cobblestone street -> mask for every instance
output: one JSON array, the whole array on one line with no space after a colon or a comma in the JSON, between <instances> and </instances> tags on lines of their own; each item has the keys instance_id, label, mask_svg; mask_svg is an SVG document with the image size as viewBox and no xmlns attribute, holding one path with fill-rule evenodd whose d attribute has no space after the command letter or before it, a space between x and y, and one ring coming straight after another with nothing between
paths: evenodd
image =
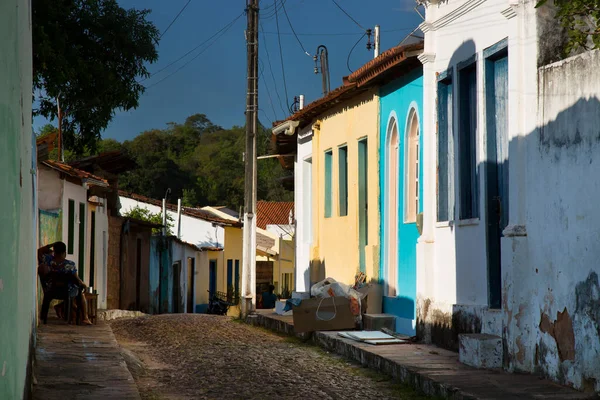
<instances>
[{"instance_id":1,"label":"cobblestone street","mask_svg":"<svg viewBox=\"0 0 600 400\"><path fill-rule=\"evenodd\" d=\"M112 321L111 326L117 339L123 350L124 356L138 386L143 399L256 399L279 398L329 399L425 399L413 391L397 384L387 377L350 363L315 347L301 343L296 339L285 337L223 317L193 314L180 314L136 318Z\"/></svg>"}]
</instances>

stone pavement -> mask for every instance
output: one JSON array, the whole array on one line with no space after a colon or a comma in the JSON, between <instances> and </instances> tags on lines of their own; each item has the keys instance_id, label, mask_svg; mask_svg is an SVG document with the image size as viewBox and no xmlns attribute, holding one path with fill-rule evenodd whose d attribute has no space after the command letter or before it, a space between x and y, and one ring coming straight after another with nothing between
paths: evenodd
<instances>
[{"instance_id":1,"label":"stone pavement","mask_svg":"<svg viewBox=\"0 0 600 400\"><path fill-rule=\"evenodd\" d=\"M109 326L103 322L90 326L81 326L67 325L64 321L49 317L47 325L39 325L38 330L34 366L34 381L33 400L63 400L70 399L103 400L110 399L139 400L140 396L136 385L120 352L119 347Z\"/></svg>"},{"instance_id":2,"label":"stone pavement","mask_svg":"<svg viewBox=\"0 0 600 400\"><path fill-rule=\"evenodd\" d=\"M497 370L480 370L465 365L459 362L457 353L445 350L432 345L412 344L384 345L378 346L362 343L339 337L337 332L315 332L312 337L312 341L326 350L342 355L363 365L383 372L430 395L454 399L586 399L599 398L594 394L585 394L533 375L511 374ZM249 319L250 323L288 334L293 334L293 318L289 316L280 316L273 313L262 311Z\"/></svg>"}]
</instances>

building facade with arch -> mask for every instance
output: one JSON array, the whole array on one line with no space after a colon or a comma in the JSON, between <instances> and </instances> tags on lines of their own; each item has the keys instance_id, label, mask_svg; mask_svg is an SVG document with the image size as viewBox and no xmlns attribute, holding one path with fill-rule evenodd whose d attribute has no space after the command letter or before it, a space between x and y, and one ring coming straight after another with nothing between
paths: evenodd
<instances>
[{"instance_id":1,"label":"building facade with arch","mask_svg":"<svg viewBox=\"0 0 600 400\"><path fill-rule=\"evenodd\" d=\"M422 183L423 169L423 141L422 128L423 80L422 67L416 65L413 69L404 71L406 74L380 87L380 141L379 145L380 171L380 212L381 218L380 275L383 286L383 312L396 316L396 331L413 336L416 332L417 258L417 242L420 236L417 226L423 206L423 187Z\"/></svg>"}]
</instances>

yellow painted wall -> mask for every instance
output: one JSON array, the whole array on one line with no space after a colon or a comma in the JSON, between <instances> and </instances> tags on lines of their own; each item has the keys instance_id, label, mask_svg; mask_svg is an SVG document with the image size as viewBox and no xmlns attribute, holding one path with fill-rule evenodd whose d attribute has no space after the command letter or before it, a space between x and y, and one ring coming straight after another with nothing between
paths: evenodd
<instances>
[{"instance_id":1,"label":"yellow painted wall","mask_svg":"<svg viewBox=\"0 0 600 400\"><path fill-rule=\"evenodd\" d=\"M319 117L315 126L313 140L313 245L311 249L311 281L315 282L328 276L345 283L352 284L359 269L358 196L358 141L366 137L368 141L368 243L366 249L366 272L368 281L377 277L379 268L379 175L378 162L379 99L375 91L369 91L333 108ZM339 216L338 165L338 146L347 145L348 149L348 216ZM332 217L324 218L325 203L324 184L324 155L327 150L333 150L332 171Z\"/></svg>"},{"instance_id":2,"label":"yellow painted wall","mask_svg":"<svg viewBox=\"0 0 600 400\"><path fill-rule=\"evenodd\" d=\"M220 275L222 275L223 253L222 251L202 251L204 252L199 252L196 261L196 274L195 278L196 286L196 304L208 304L209 276L209 264L210 260L217 260L217 283L218 285Z\"/></svg>"},{"instance_id":3,"label":"yellow painted wall","mask_svg":"<svg viewBox=\"0 0 600 400\"><path fill-rule=\"evenodd\" d=\"M274 260L274 282L277 282L276 289L277 293L282 293L283 289L283 273L294 273L294 262L295 252L293 240L278 239L278 248L280 252L277 259ZM292 279L292 286L289 290L293 291L294 289L293 285L294 281Z\"/></svg>"}]
</instances>

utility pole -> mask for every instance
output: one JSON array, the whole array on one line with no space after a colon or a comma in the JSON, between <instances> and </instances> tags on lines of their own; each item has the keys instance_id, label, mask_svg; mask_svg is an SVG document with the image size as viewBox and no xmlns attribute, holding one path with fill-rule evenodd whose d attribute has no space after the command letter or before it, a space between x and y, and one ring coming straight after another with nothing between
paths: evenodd
<instances>
[{"instance_id":1,"label":"utility pole","mask_svg":"<svg viewBox=\"0 0 600 400\"><path fill-rule=\"evenodd\" d=\"M247 48L247 88L246 111L246 150L244 155L245 167L245 194L243 226L242 294L240 298L242 319L254 311L256 293L256 221L255 217L257 196L256 138L258 123L258 24L259 0L247 0L247 30L246 34Z\"/></svg>"},{"instance_id":2,"label":"utility pole","mask_svg":"<svg viewBox=\"0 0 600 400\"><path fill-rule=\"evenodd\" d=\"M376 25L374 31L374 58L376 58L379 56L380 52L380 26L378 25Z\"/></svg>"},{"instance_id":3,"label":"utility pole","mask_svg":"<svg viewBox=\"0 0 600 400\"><path fill-rule=\"evenodd\" d=\"M60 105L60 101L58 97L56 99L57 103L58 123L58 161L63 163L64 159L63 150L62 129L62 111Z\"/></svg>"}]
</instances>

